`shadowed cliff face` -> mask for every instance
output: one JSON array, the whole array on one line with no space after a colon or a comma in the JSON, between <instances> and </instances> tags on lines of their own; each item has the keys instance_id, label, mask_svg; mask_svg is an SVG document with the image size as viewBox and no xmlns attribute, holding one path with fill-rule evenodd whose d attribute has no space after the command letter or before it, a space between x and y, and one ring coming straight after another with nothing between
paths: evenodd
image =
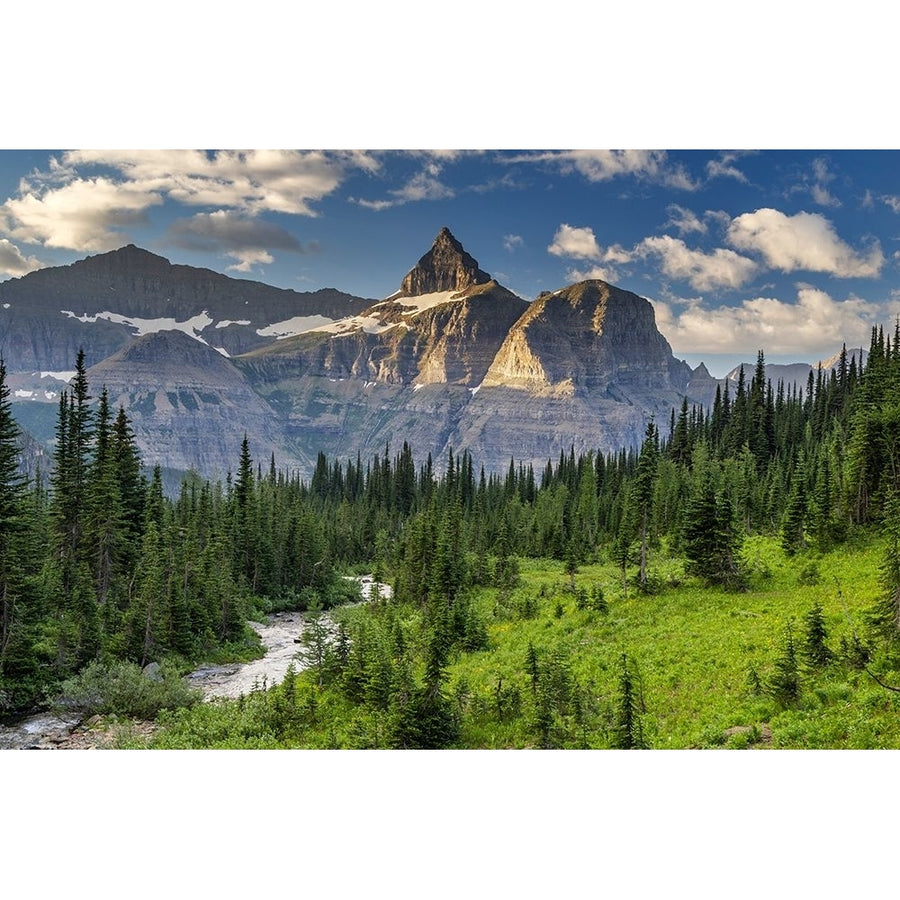
<instances>
[{"instance_id":1,"label":"shadowed cliff face","mask_svg":"<svg viewBox=\"0 0 900 900\"><path fill-rule=\"evenodd\" d=\"M8 371L73 370L79 348L83 348L88 366L98 363L146 331L179 326L235 356L272 342L274 338L257 333L275 323L298 316L319 314L333 319L358 313L372 302L328 288L309 293L295 292L244 279L233 278L205 269L172 264L164 258L132 245L94 256L66 266L44 268L0 284L0 341Z\"/></svg>"},{"instance_id":2,"label":"shadowed cliff face","mask_svg":"<svg viewBox=\"0 0 900 900\"><path fill-rule=\"evenodd\" d=\"M290 338L236 360L256 387L284 416L289 436L307 456L316 447L338 457L370 453L407 441L422 459L429 452L438 460L467 448L490 470L504 469L512 458L541 465L574 445L577 450L614 450L640 442L649 416L662 420L680 402L693 376L688 365L673 358L670 347L657 328L649 301L600 281L584 282L526 303L486 275L446 229L406 278L399 293L363 312L380 329L376 334L359 329L339 336L322 332Z\"/></svg>"},{"instance_id":3,"label":"shadowed cliff face","mask_svg":"<svg viewBox=\"0 0 900 900\"><path fill-rule=\"evenodd\" d=\"M146 465L194 471L221 477L236 468L243 434L247 433L255 459L266 462L274 452L277 464L290 468L307 463L286 450L271 408L250 386L241 372L227 359L214 350L178 331L164 331L142 337L86 372L94 396L98 397L105 385L113 411L123 405L132 423L136 442Z\"/></svg>"},{"instance_id":4,"label":"shadowed cliff face","mask_svg":"<svg viewBox=\"0 0 900 900\"><path fill-rule=\"evenodd\" d=\"M650 415L663 422L672 407L679 404L693 376L689 365L675 359L665 338L657 330L652 306L647 300L599 281L586 281L537 298L511 328L476 394L463 410L448 443L455 447L466 447L489 468L499 470L513 458L541 464L574 446L576 453L599 449L604 452L639 444Z\"/></svg>"}]
</instances>

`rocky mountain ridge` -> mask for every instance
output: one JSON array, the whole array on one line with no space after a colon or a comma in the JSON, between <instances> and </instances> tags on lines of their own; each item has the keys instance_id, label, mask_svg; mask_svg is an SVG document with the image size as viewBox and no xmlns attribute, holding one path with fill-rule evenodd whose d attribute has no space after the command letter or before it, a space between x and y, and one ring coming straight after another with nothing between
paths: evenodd
<instances>
[{"instance_id":1,"label":"rocky mountain ridge","mask_svg":"<svg viewBox=\"0 0 900 900\"><path fill-rule=\"evenodd\" d=\"M88 365L98 363L137 337L166 329L180 330L203 341L229 357L275 341L277 332L269 334L274 325L297 317L320 316L339 318L359 312L373 302L329 288L304 294L189 266L172 264L167 259L131 245L113 251L92 256L66 266L46 268L0 283L0 347L9 371L73 370L78 349L83 347Z\"/></svg>"},{"instance_id":2,"label":"rocky mountain ridge","mask_svg":"<svg viewBox=\"0 0 900 900\"><path fill-rule=\"evenodd\" d=\"M645 299L596 279L571 285L528 302L493 280L445 227L390 297L375 302L327 290L304 295L179 265L132 246L64 267L42 270L0 285L0 336L16 360L19 400L40 401L52 369L61 387L79 346L85 346L93 395L106 385L112 402L127 409L145 461L215 477L234 467L243 433L247 432L254 457L308 475L319 451L338 458L370 454L408 442L420 460L430 453L436 462L468 448L487 470L504 470L511 459L540 466L570 448L608 452L639 443L650 416L662 423L686 396L691 403L711 404L718 383L701 364L694 370L676 357L656 326L652 305Z\"/></svg>"}]
</instances>

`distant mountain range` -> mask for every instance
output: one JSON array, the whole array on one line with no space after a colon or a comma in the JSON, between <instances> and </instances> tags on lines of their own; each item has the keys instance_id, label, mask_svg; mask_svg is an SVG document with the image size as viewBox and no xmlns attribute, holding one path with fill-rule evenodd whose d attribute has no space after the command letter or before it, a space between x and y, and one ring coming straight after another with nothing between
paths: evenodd
<instances>
[{"instance_id":1,"label":"distant mountain range","mask_svg":"<svg viewBox=\"0 0 900 900\"><path fill-rule=\"evenodd\" d=\"M234 468L244 432L257 460L310 474L319 452L342 458L400 449L405 440L421 461L430 453L439 466L451 448L456 454L468 449L489 472L505 469L511 460L540 467L570 448L608 452L639 443L651 415L662 424L682 401L710 405L719 382L701 365L694 369L675 357L657 326L648 300L598 280L580 282L527 302L493 280L445 227L391 297L380 300L352 296L329 288L305 294L176 264L132 245L61 267L43 269L0 284L0 344L19 421L46 448L51 444L58 397L73 372L78 348L84 348L93 396L105 385L115 406L125 406L146 464L217 477ZM770 377L805 381L810 368L770 366Z\"/></svg>"},{"instance_id":2,"label":"distant mountain range","mask_svg":"<svg viewBox=\"0 0 900 900\"><path fill-rule=\"evenodd\" d=\"M818 367L826 373L838 369L840 362L840 352L814 364L802 363L780 364L765 363L766 379L776 387L780 381L786 387L795 386L805 389L811 372L815 377ZM727 381L736 385L742 367L748 384L755 371L756 363L741 363L726 375ZM847 348L846 353L846 360L848 367L854 358L857 368L864 367L868 357L868 351L862 348Z\"/></svg>"}]
</instances>

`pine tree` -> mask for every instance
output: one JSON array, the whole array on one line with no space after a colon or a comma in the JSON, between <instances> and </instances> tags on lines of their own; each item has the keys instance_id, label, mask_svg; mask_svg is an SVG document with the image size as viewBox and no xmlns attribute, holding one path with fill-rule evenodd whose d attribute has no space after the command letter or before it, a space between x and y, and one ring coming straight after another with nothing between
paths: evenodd
<instances>
[{"instance_id":1,"label":"pine tree","mask_svg":"<svg viewBox=\"0 0 900 900\"><path fill-rule=\"evenodd\" d=\"M805 616L805 626L802 649L805 660L810 667L817 668L827 666L834 656L826 644L827 632L822 607L817 601Z\"/></svg>"},{"instance_id":2,"label":"pine tree","mask_svg":"<svg viewBox=\"0 0 900 900\"><path fill-rule=\"evenodd\" d=\"M799 698L801 689L799 671L793 635L793 624L789 622L786 627L782 652L775 664L775 671L769 681L769 690L773 697L785 706L794 702Z\"/></svg>"},{"instance_id":3,"label":"pine tree","mask_svg":"<svg viewBox=\"0 0 900 900\"><path fill-rule=\"evenodd\" d=\"M782 523L781 536L782 547L788 555L792 555L806 548L806 540L805 525L807 517L807 502L806 471L802 452L793 473L790 495Z\"/></svg>"},{"instance_id":4,"label":"pine tree","mask_svg":"<svg viewBox=\"0 0 900 900\"><path fill-rule=\"evenodd\" d=\"M648 591L648 556L654 487L658 473L659 451L658 432L652 419L647 426L644 440L641 449L632 490L632 499L637 517L638 529L640 540L640 561L639 584L641 591Z\"/></svg>"},{"instance_id":5,"label":"pine tree","mask_svg":"<svg viewBox=\"0 0 900 900\"><path fill-rule=\"evenodd\" d=\"M888 540L880 567L879 578L882 594L875 606L872 617L873 625L892 641L900 636L900 492L888 489L882 520L882 532Z\"/></svg>"},{"instance_id":6,"label":"pine tree","mask_svg":"<svg viewBox=\"0 0 900 900\"><path fill-rule=\"evenodd\" d=\"M616 716L611 745L616 749L648 749L643 733L642 720L643 709L638 685L628 667L627 655L623 653L621 659L621 670L619 680L619 692L616 710Z\"/></svg>"},{"instance_id":7,"label":"pine tree","mask_svg":"<svg viewBox=\"0 0 900 900\"><path fill-rule=\"evenodd\" d=\"M119 575L123 543L125 539L125 519L120 492L117 461L115 455L107 392L105 386L102 391L96 418L94 455L88 473L85 532L87 545L90 549L91 567L95 586L97 602L101 608L106 603L115 578Z\"/></svg>"},{"instance_id":8,"label":"pine tree","mask_svg":"<svg viewBox=\"0 0 900 900\"><path fill-rule=\"evenodd\" d=\"M726 494L717 495L711 478L705 478L695 492L686 509L682 529L685 554L689 561L687 568L689 573L698 575L711 585L720 585L729 589L744 588L745 580L739 561L739 536L735 526L732 506Z\"/></svg>"},{"instance_id":9,"label":"pine tree","mask_svg":"<svg viewBox=\"0 0 900 900\"><path fill-rule=\"evenodd\" d=\"M19 430L12 415L4 363L0 358L0 683L2 683L6 653L11 641L17 617L17 605L19 597L21 574L15 542L17 534L23 528L23 502L24 490L22 480L18 474L18 446Z\"/></svg>"}]
</instances>

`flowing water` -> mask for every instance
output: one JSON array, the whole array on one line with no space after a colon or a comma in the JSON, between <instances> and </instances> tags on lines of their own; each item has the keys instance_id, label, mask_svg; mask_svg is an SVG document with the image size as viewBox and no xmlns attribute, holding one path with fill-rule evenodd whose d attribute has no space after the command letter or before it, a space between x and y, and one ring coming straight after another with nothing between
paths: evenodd
<instances>
[{"instance_id":1,"label":"flowing water","mask_svg":"<svg viewBox=\"0 0 900 900\"><path fill-rule=\"evenodd\" d=\"M200 689L206 701L222 698L235 698L265 686L270 687L280 682L292 662L298 671L304 666L295 658L305 623L305 614L301 612L281 612L270 616L266 623L249 623L259 634L266 651L264 656L251 662L200 667L186 677L189 684ZM81 720L73 714L59 716L46 712L31 716L11 725L0 725L0 749L50 749L71 744L72 732L81 725ZM387 598L391 596L391 586L374 582L369 576L354 578L359 582L361 596L364 602L379 596ZM326 612L323 618L333 622Z\"/></svg>"}]
</instances>

